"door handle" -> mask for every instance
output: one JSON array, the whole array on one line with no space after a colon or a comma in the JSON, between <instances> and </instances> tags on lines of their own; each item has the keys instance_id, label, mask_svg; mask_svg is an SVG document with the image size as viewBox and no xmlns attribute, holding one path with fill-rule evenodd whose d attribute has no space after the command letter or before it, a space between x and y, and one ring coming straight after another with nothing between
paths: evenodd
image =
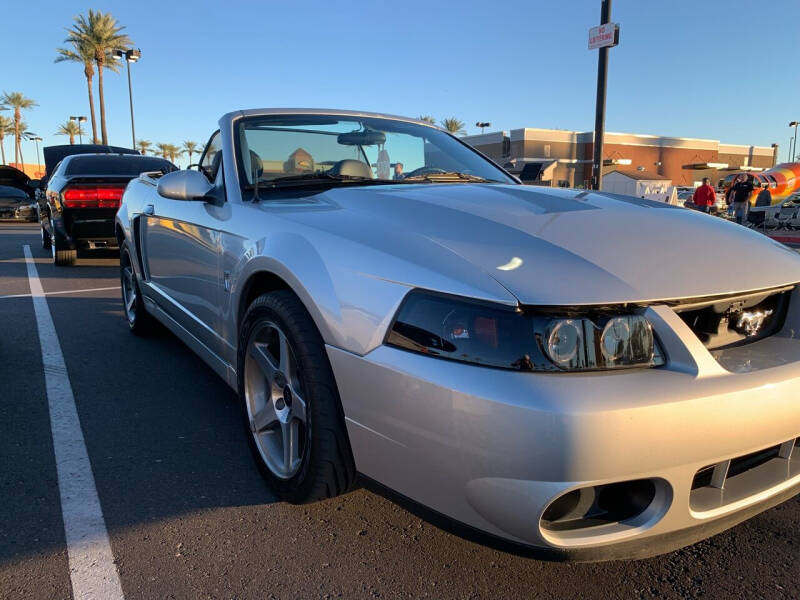
<instances>
[{"instance_id":1,"label":"door handle","mask_svg":"<svg viewBox=\"0 0 800 600\"><path fill-rule=\"evenodd\" d=\"M154 215L154 208L153 204L146 204L143 210L143 214L150 216Z\"/></svg>"}]
</instances>

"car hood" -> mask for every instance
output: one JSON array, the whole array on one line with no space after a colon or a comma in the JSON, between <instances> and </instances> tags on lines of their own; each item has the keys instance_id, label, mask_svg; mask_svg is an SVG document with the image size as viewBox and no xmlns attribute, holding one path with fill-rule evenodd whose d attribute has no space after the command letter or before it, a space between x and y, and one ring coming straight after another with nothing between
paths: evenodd
<instances>
[{"instance_id":1,"label":"car hood","mask_svg":"<svg viewBox=\"0 0 800 600\"><path fill-rule=\"evenodd\" d=\"M433 269L449 264L454 253L502 285L525 305L566 305L647 302L717 295L764 289L800 281L800 255L765 236L719 218L649 200L604 193L491 184L405 184L380 187L336 188L315 196L315 200L335 210L296 212L295 218L373 248L397 254L397 236L405 237L409 255L419 262L419 245L427 245L424 268ZM373 273L392 280L393 273Z\"/></svg>"}]
</instances>

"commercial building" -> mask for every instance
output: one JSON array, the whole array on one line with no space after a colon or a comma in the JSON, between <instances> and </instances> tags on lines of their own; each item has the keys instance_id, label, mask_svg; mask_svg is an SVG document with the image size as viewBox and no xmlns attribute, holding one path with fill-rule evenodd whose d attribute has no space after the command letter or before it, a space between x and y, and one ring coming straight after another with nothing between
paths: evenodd
<instances>
[{"instance_id":1,"label":"commercial building","mask_svg":"<svg viewBox=\"0 0 800 600\"><path fill-rule=\"evenodd\" d=\"M775 143L771 147L725 144L717 140L606 132L603 146L604 174L614 170L625 172L647 172L654 178L669 180L675 185L693 186L699 183L703 177L709 177L715 183L729 173L741 170L759 172L777 164L778 147ZM591 178L594 133L551 129L521 128L467 136L462 139L512 172L521 176L524 180L546 185L566 187L587 187Z\"/></svg>"}]
</instances>

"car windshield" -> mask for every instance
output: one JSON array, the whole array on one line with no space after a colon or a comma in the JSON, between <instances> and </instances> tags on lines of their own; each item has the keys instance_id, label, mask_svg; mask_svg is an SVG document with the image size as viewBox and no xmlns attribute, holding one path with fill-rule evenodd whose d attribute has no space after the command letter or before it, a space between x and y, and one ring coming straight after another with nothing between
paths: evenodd
<instances>
[{"instance_id":1,"label":"car windshield","mask_svg":"<svg viewBox=\"0 0 800 600\"><path fill-rule=\"evenodd\" d=\"M256 191L312 185L365 185L369 184L463 182L516 183L507 174L480 155L441 130L419 124L384 118L326 115L274 115L242 119L238 122L236 140L240 177L245 190Z\"/></svg>"}]
</instances>

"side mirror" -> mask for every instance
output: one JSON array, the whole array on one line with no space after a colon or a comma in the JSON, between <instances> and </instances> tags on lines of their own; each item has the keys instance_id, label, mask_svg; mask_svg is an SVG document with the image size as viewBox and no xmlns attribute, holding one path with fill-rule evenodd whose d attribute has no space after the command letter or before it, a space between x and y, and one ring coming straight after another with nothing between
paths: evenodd
<instances>
[{"instance_id":1,"label":"side mirror","mask_svg":"<svg viewBox=\"0 0 800 600\"><path fill-rule=\"evenodd\" d=\"M158 180L157 190L158 194L166 198L191 201L196 200L206 200L206 195L213 190L213 186L203 174L198 171L183 170L170 173L163 176Z\"/></svg>"},{"instance_id":2,"label":"side mirror","mask_svg":"<svg viewBox=\"0 0 800 600\"><path fill-rule=\"evenodd\" d=\"M27 182L27 187L33 190L36 190L41 188L41 180L39 179L32 179Z\"/></svg>"}]
</instances>

